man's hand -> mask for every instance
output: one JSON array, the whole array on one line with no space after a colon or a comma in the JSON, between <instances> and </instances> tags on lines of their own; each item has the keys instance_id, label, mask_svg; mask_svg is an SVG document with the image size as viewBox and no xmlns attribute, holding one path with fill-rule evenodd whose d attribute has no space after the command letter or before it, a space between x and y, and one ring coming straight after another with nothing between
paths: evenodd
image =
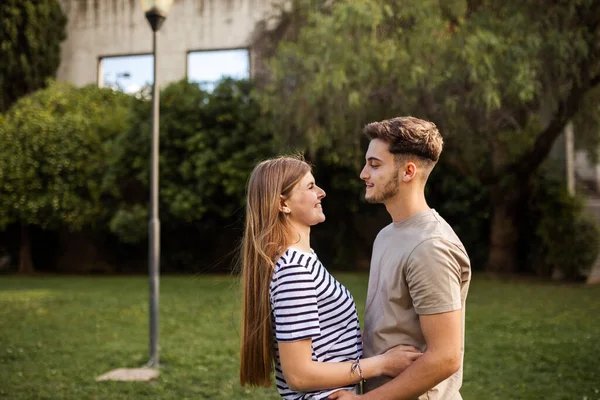
<instances>
[{"instance_id":1,"label":"man's hand","mask_svg":"<svg viewBox=\"0 0 600 400\"><path fill-rule=\"evenodd\" d=\"M393 378L401 373L417 359L423 354L416 348L411 346L400 345L390 349L383 354L384 360L383 374Z\"/></svg>"},{"instance_id":2,"label":"man's hand","mask_svg":"<svg viewBox=\"0 0 600 400\"><path fill-rule=\"evenodd\" d=\"M352 393L344 390L340 390L340 391L335 392L328 396L328 399L333 399L350 400L359 399L363 396Z\"/></svg>"},{"instance_id":3,"label":"man's hand","mask_svg":"<svg viewBox=\"0 0 600 400\"><path fill-rule=\"evenodd\" d=\"M461 364L462 328L462 314L461 309L444 313L420 316L421 327L427 346L427 350L398 376L381 386L367 393L364 397L376 399L410 400L418 397L449 377L459 369Z\"/></svg>"}]
</instances>

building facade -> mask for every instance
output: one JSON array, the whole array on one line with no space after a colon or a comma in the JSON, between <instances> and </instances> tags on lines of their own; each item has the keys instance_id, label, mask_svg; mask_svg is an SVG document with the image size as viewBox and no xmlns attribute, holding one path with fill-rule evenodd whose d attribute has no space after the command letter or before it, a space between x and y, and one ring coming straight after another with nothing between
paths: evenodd
<instances>
[{"instance_id":1,"label":"building facade","mask_svg":"<svg viewBox=\"0 0 600 400\"><path fill-rule=\"evenodd\" d=\"M275 0L174 0L167 19L157 35L157 46L158 60L157 75L160 86L187 77L187 57L189 52L203 50L217 50L249 48L253 34L258 24L272 22L281 1ZM61 4L68 19L67 37L62 46L61 63L57 73L57 79L80 85L96 83L102 86L103 73L101 60L106 57L149 54L152 52L152 31L141 8L139 0L61 0ZM255 57L250 50L250 70L252 73Z\"/></svg>"}]
</instances>

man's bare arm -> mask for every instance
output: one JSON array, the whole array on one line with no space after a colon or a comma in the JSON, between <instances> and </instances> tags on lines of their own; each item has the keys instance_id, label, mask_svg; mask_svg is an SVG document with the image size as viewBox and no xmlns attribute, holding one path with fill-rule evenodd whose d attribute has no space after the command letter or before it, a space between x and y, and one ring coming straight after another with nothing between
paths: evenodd
<instances>
[{"instance_id":1,"label":"man's bare arm","mask_svg":"<svg viewBox=\"0 0 600 400\"><path fill-rule=\"evenodd\" d=\"M427 346L424 354L393 380L363 396L364 400L411 400L416 398L449 377L460 368L462 355L462 311L460 309L451 312L420 316L420 324Z\"/></svg>"}]
</instances>

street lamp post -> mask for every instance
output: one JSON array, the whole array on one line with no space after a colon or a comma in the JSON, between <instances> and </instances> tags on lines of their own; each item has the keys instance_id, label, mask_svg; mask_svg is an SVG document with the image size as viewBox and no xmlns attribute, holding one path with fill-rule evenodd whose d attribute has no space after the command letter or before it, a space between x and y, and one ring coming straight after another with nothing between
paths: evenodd
<instances>
[{"instance_id":1,"label":"street lamp post","mask_svg":"<svg viewBox=\"0 0 600 400\"><path fill-rule=\"evenodd\" d=\"M120 368L106 373L96 378L96 381L114 380L119 381L147 381L158 377L159 357L158 347L159 331L158 316L159 294L160 227L158 211L159 125L159 87L157 79L157 59L156 44L157 32L166 18L173 0L140 0L142 8L153 32L153 46L152 51L154 62L152 100L153 109L151 154L150 167L151 171L150 178L149 249L149 325L150 336L149 341L150 358L144 368L131 369L127 368ZM127 77L124 73L122 77Z\"/></svg>"},{"instance_id":2,"label":"street lamp post","mask_svg":"<svg viewBox=\"0 0 600 400\"><path fill-rule=\"evenodd\" d=\"M149 344L150 357L147 366L154 367L159 367L159 353L158 349L159 333L158 313L159 303L159 279L160 245L160 224L158 212L159 146L159 87L157 79L157 60L156 43L157 33L167 16L173 0L140 0L144 12L153 32L153 44L152 48L153 62L152 119L152 137L150 167L151 171L150 178L149 248L149 284L150 288L149 299L149 329L150 333Z\"/></svg>"},{"instance_id":3,"label":"street lamp post","mask_svg":"<svg viewBox=\"0 0 600 400\"><path fill-rule=\"evenodd\" d=\"M117 85L118 90L126 92L124 91L126 91L123 87L120 82L120 79L125 78L123 79L128 79L132 76L131 75L129 72L126 71L122 72L116 73L115 82L116 87Z\"/></svg>"}]
</instances>

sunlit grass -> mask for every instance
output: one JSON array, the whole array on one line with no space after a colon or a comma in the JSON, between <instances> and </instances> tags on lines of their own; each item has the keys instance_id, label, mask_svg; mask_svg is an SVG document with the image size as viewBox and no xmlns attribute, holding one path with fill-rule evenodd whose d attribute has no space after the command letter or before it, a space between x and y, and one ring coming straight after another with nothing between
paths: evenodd
<instances>
[{"instance_id":1,"label":"sunlit grass","mask_svg":"<svg viewBox=\"0 0 600 400\"><path fill-rule=\"evenodd\" d=\"M143 398L178 399L277 399L276 389L250 389L240 387L238 381L239 344L239 287L231 276L162 277L160 314L161 374L159 379L150 383L94 382L97 376L114 368L142 366L148 358L147 279L143 277L0 277L0 398L15 399L120 399ZM467 331L464 386L462 392L464 399L600 399L600 287L500 281L476 276L473 280L467 306ZM352 291L362 316L366 294L367 276L363 274L334 274Z\"/></svg>"}]
</instances>

